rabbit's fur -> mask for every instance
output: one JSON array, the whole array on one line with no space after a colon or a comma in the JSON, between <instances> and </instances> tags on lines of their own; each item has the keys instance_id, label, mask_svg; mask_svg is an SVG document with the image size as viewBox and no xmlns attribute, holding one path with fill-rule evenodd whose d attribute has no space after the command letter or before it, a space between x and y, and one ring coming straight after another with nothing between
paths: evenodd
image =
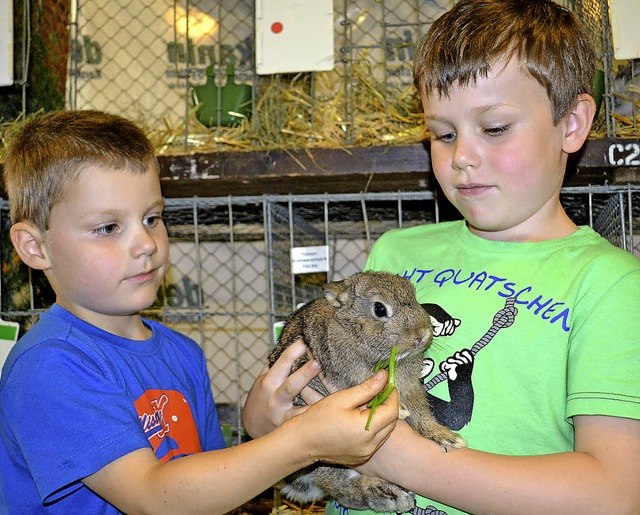
<instances>
[{"instance_id":1,"label":"rabbit's fur","mask_svg":"<svg viewBox=\"0 0 640 515\"><path fill-rule=\"evenodd\" d=\"M325 296L308 302L287 318L279 341L268 358L271 366L289 345L302 336L314 357L321 363L326 380L339 389L345 389L360 383L372 375L378 362L388 360L392 345L397 345L396 382L400 399L401 413L406 415L407 421L418 433L445 446L462 447L466 444L459 436L437 423L429 408L424 388L419 379L423 360L423 352L432 341L432 328L428 315L416 300L415 288L407 279L384 272L365 272L324 285ZM281 492L292 500L307 502L333 497L343 506L354 509L368 509L384 512L403 512L411 510L415 506L414 494L384 480L365 476L349 468L324 464L311 466L286 478ZM315 379L310 386L326 395L327 391L319 380ZM293 365L292 372L308 360L305 356ZM305 404L299 397L296 404Z\"/></svg>"}]
</instances>

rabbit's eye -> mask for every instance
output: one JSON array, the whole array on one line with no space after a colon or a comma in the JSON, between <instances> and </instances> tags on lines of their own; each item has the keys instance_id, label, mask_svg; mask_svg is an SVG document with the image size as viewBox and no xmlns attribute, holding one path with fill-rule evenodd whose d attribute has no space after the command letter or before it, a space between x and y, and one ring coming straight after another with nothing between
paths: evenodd
<instances>
[{"instance_id":1,"label":"rabbit's eye","mask_svg":"<svg viewBox=\"0 0 640 515\"><path fill-rule=\"evenodd\" d=\"M379 302L375 302L373 308L374 313L376 317L380 318L384 318L388 316L386 307L383 303Z\"/></svg>"}]
</instances>

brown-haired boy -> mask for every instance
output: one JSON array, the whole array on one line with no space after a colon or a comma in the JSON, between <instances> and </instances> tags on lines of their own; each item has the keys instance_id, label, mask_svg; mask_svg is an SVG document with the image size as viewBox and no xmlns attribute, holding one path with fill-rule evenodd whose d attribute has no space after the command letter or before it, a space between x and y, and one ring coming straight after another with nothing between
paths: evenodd
<instances>
[{"instance_id":1,"label":"brown-haired boy","mask_svg":"<svg viewBox=\"0 0 640 515\"><path fill-rule=\"evenodd\" d=\"M415 513L640 513L640 260L613 246L588 227L577 227L565 212L559 200L568 155L580 149L589 133L595 109L592 93L594 58L587 38L573 14L550 0L462 0L434 23L415 54L414 77L431 137L431 156L434 173L444 193L465 220L392 231L379 238L365 267L405 275L416 285L418 301L441 307L432 317L438 336L426 354L425 391L438 419L465 437L470 448L443 451L437 445L416 435L405 422L399 423L386 444L358 471L389 480L417 493ZM250 434L260 434L287 418L286 408L268 412L253 400L271 398L265 387L247 400L244 423ZM330 502L326 513L357 513Z\"/></svg>"},{"instance_id":2,"label":"brown-haired boy","mask_svg":"<svg viewBox=\"0 0 640 515\"><path fill-rule=\"evenodd\" d=\"M167 268L169 243L162 217L164 207L155 152L141 128L121 117L93 111L72 111L47 114L30 120L9 143L4 170L12 217L11 239L19 256L32 269L43 270L56 295L56 302L11 350L0 376L0 512L15 514L56 513L224 513L242 504L290 473L319 460L351 465L362 462L387 438L397 419L397 398L393 398L376 414L371 431L365 431L368 410L360 410L386 383L386 374L377 375L359 386L329 397L263 438L225 449L211 390L204 354L194 341L140 315L154 300ZM288 353L289 359L306 351L299 344ZM318 374L318 364L311 363L302 373Z\"/></svg>"}]
</instances>

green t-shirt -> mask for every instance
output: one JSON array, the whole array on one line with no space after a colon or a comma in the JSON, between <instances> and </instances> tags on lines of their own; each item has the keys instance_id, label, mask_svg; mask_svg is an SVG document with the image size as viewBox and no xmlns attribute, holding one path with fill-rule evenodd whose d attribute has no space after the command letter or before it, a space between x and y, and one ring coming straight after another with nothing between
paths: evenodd
<instances>
[{"instance_id":1,"label":"green t-shirt","mask_svg":"<svg viewBox=\"0 0 640 515\"><path fill-rule=\"evenodd\" d=\"M433 371L423 379L439 418L465 438L471 448L504 455L540 455L574 450L573 416L597 414L640 419L640 260L609 243L590 228L584 226L568 237L549 241L516 243L485 240L470 233L463 220L390 231L377 240L365 268L383 270L407 277L416 286L418 302L437 305L429 311L442 319L443 314L460 321L453 334L436 337L424 356L433 360ZM457 366L455 381L442 372L439 364L463 349L471 350L473 362ZM453 514L462 512L418 496L415 514ZM330 501L325 512L332 514L363 513L345 509Z\"/></svg>"}]
</instances>

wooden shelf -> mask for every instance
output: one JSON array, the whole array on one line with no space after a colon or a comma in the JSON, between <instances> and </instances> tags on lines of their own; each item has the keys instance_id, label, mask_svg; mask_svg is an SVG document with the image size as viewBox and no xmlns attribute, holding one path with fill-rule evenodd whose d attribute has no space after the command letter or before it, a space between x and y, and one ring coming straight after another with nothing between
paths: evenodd
<instances>
[{"instance_id":1,"label":"wooden shelf","mask_svg":"<svg viewBox=\"0 0 640 515\"><path fill-rule=\"evenodd\" d=\"M269 194L310 194L409 191L434 190L436 186L431 170L428 148L421 144L335 149L320 148L291 151L280 150L262 151L229 151L213 153L194 153L189 155L159 156L161 179L164 196L170 197L200 197L239 196ZM640 139L589 139L579 154L571 156L565 186L640 183ZM7 197L0 187L0 196Z\"/></svg>"},{"instance_id":2,"label":"wooden shelf","mask_svg":"<svg viewBox=\"0 0 640 515\"><path fill-rule=\"evenodd\" d=\"M232 195L345 193L393 191L403 190L410 191L431 190L436 186L431 171L428 148L421 144L409 145L331 149L320 148L291 151L282 150L205 153L159 157L163 190L166 197L214 197ZM640 183L640 139L589 139L579 154L572 156L565 184L570 185Z\"/></svg>"}]
</instances>

